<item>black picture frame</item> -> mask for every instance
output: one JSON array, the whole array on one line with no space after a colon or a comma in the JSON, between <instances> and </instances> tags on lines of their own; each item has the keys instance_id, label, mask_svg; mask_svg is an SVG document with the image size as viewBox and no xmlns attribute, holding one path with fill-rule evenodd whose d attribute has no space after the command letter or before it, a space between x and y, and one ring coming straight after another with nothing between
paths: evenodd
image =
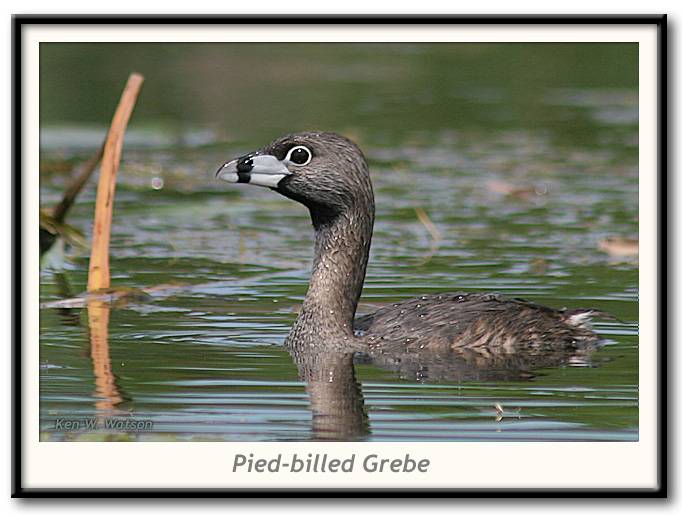
<instances>
[{"instance_id":1,"label":"black picture frame","mask_svg":"<svg viewBox=\"0 0 682 516\"><path fill-rule=\"evenodd\" d=\"M667 16L661 15L472 15L398 15L394 16L378 15L289 15L267 16L245 15L218 16L194 15L161 16L155 15L114 16L86 15L17 15L12 17L12 132L13 136L12 171L12 289L13 309L12 342L12 497L27 498L121 497L134 498L161 497L165 498L230 497L270 496L282 498L315 497L466 498L477 497L496 498L557 497L610 498L666 498L668 491L668 449L669 371L667 347L668 327L668 241L670 228L667 223L668 213L668 91ZM22 448L25 442L22 432L22 371L21 367L22 325L22 234L33 228L25 228L21 219L22 207L22 138L23 122L21 116L22 90L22 31L26 25L57 24L192 24L196 25L221 24L294 24L423 24L478 24L495 25L528 24L560 25L573 24L614 24L655 25L657 30L658 90L658 244L658 288L660 309L658 315L658 444L658 489L601 488L589 489L504 489L488 488L466 489L319 489L307 488L285 489L260 488L242 489L115 489L90 489L86 488L52 489L27 488L22 483Z\"/></svg>"}]
</instances>

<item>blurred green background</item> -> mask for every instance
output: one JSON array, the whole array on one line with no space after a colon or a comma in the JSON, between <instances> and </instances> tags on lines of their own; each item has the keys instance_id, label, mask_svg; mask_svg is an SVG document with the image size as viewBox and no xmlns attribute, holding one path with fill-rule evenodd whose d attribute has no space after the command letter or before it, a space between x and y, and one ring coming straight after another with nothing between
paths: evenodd
<instances>
[{"instance_id":1,"label":"blurred green background","mask_svg":"<svg viewBox=\"0 0 682 516\"><path fill-rule=\"evenodd\" d=\"M212 128L231 138L248 139L312 128L335 131L356 130L398 140L407 132L459 129L546 128L572 143L593 145L597 128L565 105L580 103L581 99L565 100L578 90L602 92L604 108L618 100L607 95L637 94L637 44L624 44L184 44L55 44L41 45L41 123L46 125L70 123L106 125L129 71L139 71L148 79L132 124L153 124L162 127L199 126ZM581 102L600 102L595 97Z\"/></svg>"}]
</instances>

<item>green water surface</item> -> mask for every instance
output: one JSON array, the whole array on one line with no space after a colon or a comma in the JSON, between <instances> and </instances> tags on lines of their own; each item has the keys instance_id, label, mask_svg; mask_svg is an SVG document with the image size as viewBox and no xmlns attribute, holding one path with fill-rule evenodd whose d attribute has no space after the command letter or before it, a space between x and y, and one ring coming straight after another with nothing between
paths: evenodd
<instances>
[{"instance_id":1,"label":"green water surface","mask_svg":"<svg viewBox=\"0 0 682 516\"><path fill-rule=\"evenodd\" d=\"M523 380L469 380L456 383L406 376L367 364L355 365L372 440L636 440L638 436L638 265L636 258L608 255L598 245L608 237L638 237L638 137L637 46L633 44L287 44L41 44L41 206L57 202L73 167L93 153L103 138L128 72L137 70L147 78L127 134L118 180L111 247L112 284L138 288L171 283L184 285L171 294L112 307L109 317L106 358L94 353L86 308L40 309L40 427L43 440L304 440L320 438L313 427L308 394L283 343L306 291L312 256L312 229L305 208L266 189L217 182L213 174L220 165L285 133L302 130L331 130L352 137L369 159L377 205L377 221L360 312L408 297L444 291L498 292L558 307L595 307L617 317L594 324L607 344L589 360L536 371ZM63 272L41 271L41 302L48 303L80 294L86 287L89 250L71 248ZM153 422L146 431L65 429L57 420L87 420L94 417ZM67 220L89 237L94 206L95 183L91 180ZM417 214L427 214L431 228Z\"/></svg>"}]
</instances>

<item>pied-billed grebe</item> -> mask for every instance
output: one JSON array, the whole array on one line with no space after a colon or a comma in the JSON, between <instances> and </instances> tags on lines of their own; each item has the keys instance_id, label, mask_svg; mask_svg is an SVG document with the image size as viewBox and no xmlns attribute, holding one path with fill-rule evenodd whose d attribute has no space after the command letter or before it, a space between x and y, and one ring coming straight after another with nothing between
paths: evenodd
<instances>
[{"instance_id":1,"label":"pied-billed grebe","mask_svg":"<svg viewBox=\"0 0 682 516\"><path fill-rule=\"evenodd\" d=\"M424 296L384 307L375 312L355 319L356 309L364 281L374 221L374 197L367 163L359 147L347 138L332 133L306 132L283 136L257 151L227 162L218 171L216 176L229 182L264 186L303 204L309 209L316 236L312 275L309 288L296 321L287 339L287 344L294 349L330 346L351 349L375 356L435 353L464 353L475 362L494 363L497 356L521 353L534 356L592 348L599 342L598 336L586 325L591 315L599 312L590 309L558 310L519 299L512 299L493 294L450 293Z\"/></svg>"}]
</instances>

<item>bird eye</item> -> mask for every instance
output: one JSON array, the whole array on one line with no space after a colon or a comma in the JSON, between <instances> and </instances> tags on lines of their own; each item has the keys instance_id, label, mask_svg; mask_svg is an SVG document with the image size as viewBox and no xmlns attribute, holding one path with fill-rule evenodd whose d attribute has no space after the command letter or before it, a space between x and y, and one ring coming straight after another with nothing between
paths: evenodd
<instances>
[{"instance_id":1,"label":"bird eye","mask_svg":"<svg viewBox=\"0 0 682 516\"><path fill-rule=\"evenodd\" d=\"M297 165L302 166L308 164L312 158L312 154L310 150L304 146L296 146L290 149L285 159Z\"/></svg>"}]
</instances>

